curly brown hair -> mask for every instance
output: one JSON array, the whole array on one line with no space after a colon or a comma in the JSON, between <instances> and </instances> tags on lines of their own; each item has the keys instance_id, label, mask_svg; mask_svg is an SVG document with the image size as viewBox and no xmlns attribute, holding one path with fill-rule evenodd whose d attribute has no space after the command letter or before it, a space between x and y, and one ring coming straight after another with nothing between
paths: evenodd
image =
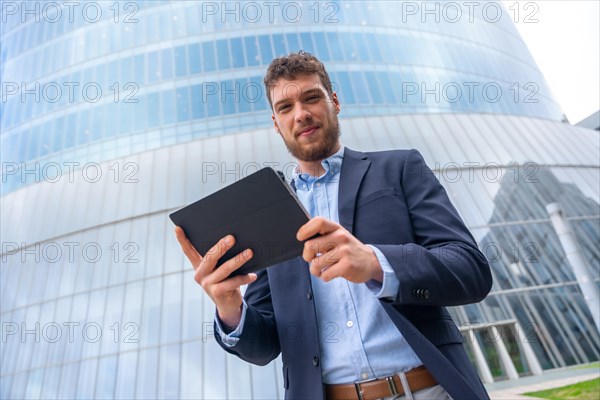
<instances>
[{"instance_id":1,"label":"curly brown hair","mask_svg":"<svg viewBox=\"0 0 600 400\"><path fill-rule=\"evenodd\" d=\"M270 91L276 81L282 78L290 80L295 79L298 75L305 74L310 74L317 73L328 94L332 94L333 90L330 78L324 67L323 63L310 53L301 50L298 52L276 58L270 63L263 81L265 86L268 100L272 109L273 106Z\"/></svg>"}]
</instances>

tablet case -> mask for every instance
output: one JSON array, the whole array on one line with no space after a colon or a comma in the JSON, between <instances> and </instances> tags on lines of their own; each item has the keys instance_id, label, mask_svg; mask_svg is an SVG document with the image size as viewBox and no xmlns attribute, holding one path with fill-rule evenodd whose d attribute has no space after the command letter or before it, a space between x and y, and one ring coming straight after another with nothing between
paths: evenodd
<instances>
[{"instance_id":1,"label":"tablet case","mask_svg":"<svg viewBox=\"0 0 600 400\"><path fill-rule=\"evenodd\" d=\"M236 242L217 263L217 267L247 248L253 249L253 257L240 268L232 273L231 276L255 272L270 266L301 255L304 244L296 239L296 234L300 227L310 220L310 216L298 200L295 194L285 180L281 172L275 172L271 167L266 167L192 204L169 215L172 221L183 229L186 235L198 252L203 255L225 236L231 234L236 238Z\"/></svg>"}]
</instances>

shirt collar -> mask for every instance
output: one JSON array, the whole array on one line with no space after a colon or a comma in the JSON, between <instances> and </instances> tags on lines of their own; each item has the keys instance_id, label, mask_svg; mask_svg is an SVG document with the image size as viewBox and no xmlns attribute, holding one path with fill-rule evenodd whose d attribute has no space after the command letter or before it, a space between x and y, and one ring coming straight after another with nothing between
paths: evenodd
<instances>
[{"instance_id":1,"label":"shirt collar","mask_svg":"<svg viewBox=\"0 0 600 400\"><path fill-rule=\"evenodd\" d=\"M345 148L342 144L339 150L335 153L321 162L322 165L325 170L324 174L318 177L311 176L307 173L299 173L299 166L296 166L292 177L296 184L296 188L302 190L308 190L314 182L319 181L329 182L334 176L340 172Z\"/></svg>"}]
</instances>

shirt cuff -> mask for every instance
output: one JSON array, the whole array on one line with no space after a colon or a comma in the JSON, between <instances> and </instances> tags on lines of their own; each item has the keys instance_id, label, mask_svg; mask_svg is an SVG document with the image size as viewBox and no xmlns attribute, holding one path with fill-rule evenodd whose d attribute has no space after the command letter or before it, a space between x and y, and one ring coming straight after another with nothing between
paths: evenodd
<instances>
[{"instance_id":1,"label":"shirt cuff","mask_svg":"<svg viewBox=\"0 0 600 400\"><path fill-rule=\"evenodd\" d=\"M227 334L223 328L220 320L217 314L215 314L215 323L217 332L220 336L222 343L228 347L232 347L236 345L242 333L247 307L245 300L243 300L241 315L241 318L239 323L235 330Z\"/></svg>"},{"instance_id":2,"label":"shirt cuff","mask_svg":"<svg viewBox=\"0 0 600 400\"><path fill-rule=\"evenodd\" d=\"M366 285L377 298L396 298L400 285L399 279L398 278L386 257L378 248L372 245L367 245L374 251L381 267L383 271L383 283L372 280L366 282Z\"/></svg>"}]
</instances>

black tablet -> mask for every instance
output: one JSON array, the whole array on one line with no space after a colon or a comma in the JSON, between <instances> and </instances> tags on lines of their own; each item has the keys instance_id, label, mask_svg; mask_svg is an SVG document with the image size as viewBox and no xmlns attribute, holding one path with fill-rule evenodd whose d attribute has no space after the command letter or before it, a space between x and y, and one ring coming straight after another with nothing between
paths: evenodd
<instances>
[{"instance_id":1,"label":"black tablet","mask_svg":"<svg viewBox=\"0 0 600 400\"><path fill-rule=\"evenodd\" d=\"M236 239L234 246L218 261L218 266L248 248L252 249L253 257L230 276L255 272L270 266L301 255L303 250L303 242L296 240L296 234L300 227L309 221L310 217L284 178L270 167L266 167L192 204L169 215L172 221L183 229L186 235L198 252L203 255L221 239L231 233Z\"/></svg>"}]
</instances>

